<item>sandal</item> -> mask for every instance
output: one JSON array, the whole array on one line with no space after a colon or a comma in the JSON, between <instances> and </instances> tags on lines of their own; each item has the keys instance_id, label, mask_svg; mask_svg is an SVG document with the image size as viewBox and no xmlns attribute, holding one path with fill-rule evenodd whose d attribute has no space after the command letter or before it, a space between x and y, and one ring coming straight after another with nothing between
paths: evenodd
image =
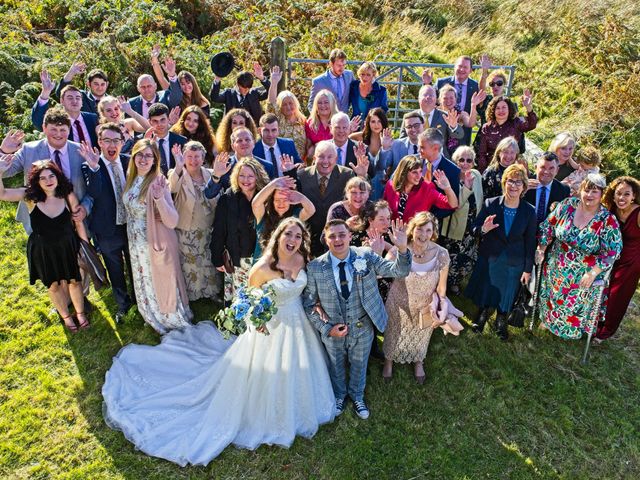
<instances>
[{"instance_id":1,"label":"sandal","mask_svg":"<svg viewBox=\"0 0 640 480\"><path fill-rule=\"evenodd\" d=\"M90 325L89 321L84 312L77 312L76 315L79 322L79 329L83 329L83 330L87 329L91 326ZM83 320L80 319L82 318Z\"/></svg>"},{"instance_id":2,"label":"sandal","mask_svg":"<svg viewBox=\"0 0 640 480\"><path fill-rule=\"evenodd\" d=\"M61 315L61 320L65 328L66 328L72 333L77 333L78 331L78 327L73 319L73 315L69 314L70 315L64 316ZM71 325L67 323L67 319L71 319L72 324Z\"/></svg>"}]
</instances>

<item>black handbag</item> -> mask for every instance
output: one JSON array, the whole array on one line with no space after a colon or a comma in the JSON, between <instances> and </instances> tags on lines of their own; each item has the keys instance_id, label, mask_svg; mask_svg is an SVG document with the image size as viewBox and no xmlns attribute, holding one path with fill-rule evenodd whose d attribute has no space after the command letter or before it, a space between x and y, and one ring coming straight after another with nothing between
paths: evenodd
<instances>
[{"instance_id":1,"label":"black handbag","mask_svg":"<svg viewBox=\"0 0 640 480\"><path fill-rule=\"evenodd\" d=\"M531 313L529 304L531 296L527 287L521 284L517 294L512 308L508 315L507 321L509 325L518 328L524 327L524 319Z\"/></svg>"},{"instance_id":2,"label":"black handbag","mask_svg":"<svg viewBox=\"0 0 640 480\"><path fill-rule=\"evenodd\" d=\"M110 285L107 277L106 270L96 250L92 245L78 236L79 243L78 260L78 265L80 269L85 271L90 277L95 289L99 290Z\"/></svg>"}]
</instances>

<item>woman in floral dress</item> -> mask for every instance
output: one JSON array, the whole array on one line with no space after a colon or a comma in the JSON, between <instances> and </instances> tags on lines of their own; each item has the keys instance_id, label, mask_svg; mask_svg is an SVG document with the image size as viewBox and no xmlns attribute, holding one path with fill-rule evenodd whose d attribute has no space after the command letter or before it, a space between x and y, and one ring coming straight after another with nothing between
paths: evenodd
<instances>
[{"instance_id":1,"label":"woman in floral dress","mask_svg":"<svg viewBox=\"0 0 640 480\"><path fill-rule=\"evenodd\" d=\"M155 142L145 139L137 142L132 151L123 199L127 215L127 229L137 307L144 320L154 328L158 333L163 334L173 329L180 329L189 326L193 315L189 307L184 278L179 265L179 253L176 235L174 229L178 222L178 215L173 204L167 183L160 171L160 154ZM151 209L155 215L147 215ZM153 235L153 239L149 237L149 233Z\"/></svg>"},{"instance_id":2,"label":"woman in floral dress","mask_svg":"<svg viewBox=\"0 0 640 480\"><path fill-rule=\"evenodd\" d=\"M536 256L537 261L541 260L547 247L554 240L547 261L543 266L539 296L542 325L558 336L569 339L578 339L585 333L589 333L594 325L592 314L598 300L600 291L599 282L594 281L602 279L604 272L610 269L622 250L622 240L618 222L613 214L600 203L606 184L602 175L591 174L582 182L578 198L569 198L559 203L549 216L540 226L540 238ZM601 302L599 318L603 317L605 302Z\"/></svg>"}]
</instances>

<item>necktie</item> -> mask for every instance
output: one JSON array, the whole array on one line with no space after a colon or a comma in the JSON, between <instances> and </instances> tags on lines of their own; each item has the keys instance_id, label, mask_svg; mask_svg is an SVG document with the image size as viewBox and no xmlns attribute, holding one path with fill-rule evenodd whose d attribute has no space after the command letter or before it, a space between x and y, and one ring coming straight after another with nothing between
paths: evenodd
<instances>
[{"instance_id":1,"label":"necktie","mask_svg":"<svg viewBox=\"0 0 640 480\"><path fill-rule=\"evenodd\" d=\"M339 104L342 98L343 94L342 76L338 76L340 77L336 77L336 96Z\"/></svg>"},{"instance_id":2,"label":"necktie","mask_svg":"<svg viewBox=\"0 0 640 480\"><path fill-rule=\"evenodd\" d=\"M430 114L425 114L424 117L425 128L430 128Z\"/></svg>"},{"instance_id":3,"label":"necktie","mask_svg":"<svg viewBox=\"0 0 640 480\"><path fill-rule=\"evenodd\" d=\"M80 143L84 143L86 140L79 120L77 118L74 122L74 126L76 127L77 135L77 142Z\"/></svg>"},{"instance_id":4,"label":"necktie","mask_svg":"<svg viewBox=\"0 0 640 480\"><path fill-rule=\"evenodd\" d=\"M54 159L53 159L55 163L62 172L64 173L62 165L61 157L61 153L59 150L55 150L54 153Z\"/></svg>"},{"instance_id":5,"label":"necktie","mask_svg":"<svg viewBox=\"0 0 640 480\"><path fill-rule=\"evenodd\" d=\"M152 104L152 102L146 102L147 110Z\"/></svg>"},{"instance_id":6,"label":"necktie","mask_svg":"<svg viewBox=\"0 0 640 480\"><path fill-rule=\"evenodd\" d=\"M540 192L536 214L537 223L540 224L545 220L546 216L546 204L547 190L544 186L540 188Z\"/></svg>"},{"instance_id":7,"label":"necktie","mask_svg":"<svg viewBox=\"0 0 640 480\"><path fill-rule=\"evenodd\" d=\"M160 139L158 143L159 143L159 147L161 159L161 167L162 171L166 174L168 170L168 164L164 147L165 139Z\"/></svg>"},{"instance_id":8,"label":"necktie","mask_svg":"<svg viewBox=\"0 0 640 480\"><path fill-rule=\"evenodd\" d=\"M417 155L418 151L418 149L417 145L413 145L413 154L416 155Z\"/></svg>"},{"instance_id":9,"label":"necktie","mask_svg":"<svg viewBox=\"0 0 640 480\"><path fill-rule=\"evenodd\" d=\"M111 169L115 187L116 207L116 225L122 225L126 223L126 214L122 198L123 193L122 176L122 170L120 165L117 161L107 163Z\"/></svg>"},{"instance_id":10,"label":"necktie","mask_svg":"<svg viewBox=\"0 0 640 480\"><path fill-rule=\"evenodd\" d=\"M342 150L341 148L337 148L337 164L339 165L343 165L342 156Z\"/></svg>"},{"instance_id":11,"label":"necktie","mask_svg":"<svg viewBox=\"0 0 640 480\"><path fill-rule=\"evenodd\" d=\"M275 150L274 147L269 147L270 159L276 171L279 171L275 154Z\"/></svg>"},{"instance_id":12,"label":"necktie","mask_svg":"<svg viewBox=\"0 0 640 480\"><path fill-rule=\"evenodd\" d=\"M348 299L350 293L349 288L348 281L347 281L345 268L347 262L343 261L338 264L339 268L339 278L341 293L342 296L345 300Z\"/></svg>"},{"instance_id":13,"label":"necktie","mask_svg":"<svg viewBox=\"0 0 640 480\"><path fill-rule=\"evenodd\" d=\"M456 84L458 99L458 105L461 111L465 108L462 102L463 98L463 84L459 83Z\"/></svg>"},{"instance_id":14,"label":"necktie","mask_svg":"<svg viewBox=\"0 0 640 480\"><path fill-rule=\"evenodd\" d=\"M323 175L320 179L319 186L320 195L324 197L327 187L328 182L328 178L324 176Z\"/></svg>"}]
</instances>

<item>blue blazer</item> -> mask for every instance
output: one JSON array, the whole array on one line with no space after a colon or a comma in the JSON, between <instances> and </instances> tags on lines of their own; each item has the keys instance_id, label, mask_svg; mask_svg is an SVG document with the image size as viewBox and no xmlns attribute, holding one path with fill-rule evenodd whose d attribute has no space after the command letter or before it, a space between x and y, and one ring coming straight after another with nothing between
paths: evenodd
<instances>
[{"instance_id":1,"label":"blue blazer","mask_svg":"<svg viewBox=\"0 0 640 480\"><path fill-rule=\"evenodd\" d=\"M94 207L91 215L88 219L90 230L99 237L108 237L116 235L117 231L116 220L116 202L115 193L107 168L104 158L101 156L99 162L99 169L94 173L85 162L81 167L86 185L87 193L93 200ZM125 177L128 169L129 157L121 154L120 159Z\"/></svg>"},{"instance_id":2,"label":"blue blazer","mask_svg":"<svg viewBox=\"0 0 640 480\"><path fill-rule=\"evenodd\" d=\"M154 100L152 103L163 103L170 109L171 109L179 105L183 97L183 93L177 80L170 83L169 88L165 90L158 91ZM143 100L141 95L139 95L128 100L133 110L142 116L142 110Z\"/></svg>"},{"instance_id":3,"label":"blue blazer","mask_svg":"<svg viewBox=\"0 0 640 480\"><path fill-rule=\"evenodd\" d=\"M459 167L445 157L441 155L439 164L436 169L444 172L451 185L453 191L457 199L459 197L460 181L459 179L460 171ZM442 219L452 215L455 211L455 209L444 209L433 207L430 210L437 218ZM437 191L444 194L444 191L437 187L436 186Z\"/></svg>"},{"instance_id":4,"label":"blue blazer","mask_svg":"<svg viewBox=\"0 0 640 480\"><path fill-rule=\"evenodd\" d=\"M511 228L508 235L505 233L503 208L504 202L504 195L487 199L473 225L472 232L478 236L482 236L479 247L478 254L488 259L495 259L506 250L508 258L508 264L513 266L524 265L523 271L528 273L532 272L536 243L536 232L537 226L535 209L523 198L520 202ZM486 218L491 215L496 215L494 222L498 227L485 234L481 234L481 228Z\"/></svg>"},{"instance_id":5,"label":"blue blazer","mask_svg":"<svg viewBox=\"0 0 640 480\"><path fill-rule=\"evenodd\" d=\"M378 107L382 108L386 113L388 110L387 91L386 87L382 86L376 81L373 82L373 88L370 94L366 98L367 107L365 111L361 111L359 107L359 99L360 95L359 90L360 80L355 80L351 82L349 90L349 100L352 110L352 118L360 114L362 119L361 124L364 125L364 121L369 111Z\"/></svg>"},{"instance_id":6,"label":"blue blazer","mask_svg":"<svg viewBox=\"0 0 640 480\"><path fill-rule=\"evenodd\" d=\"M276 141L279 149L282 154L286 154L292 157L295 164L303 163L295 147L293 140L281 137L278 137ZM257 141L254 148L253 153L254 156L260 159L267 159L267 157L262 141ZM268 159L266 163L269 163Z\"/></svg>"},{"instance_id":7,"label":"blue blazer","mask_svg":"<svg viewBox=\"0 0 640 480\"><path fill-rule=\"evenodd\" d=\"M478 82L470 78L467 80L467 89L464 109L468 114L471 110L471 98L474 93L478 92L479 88ZM438 92L445 85L452 85L455 89L455 75L450 77L447 77L438 79L436 83L436 91ZM472 131L471 128L463 127L465 134L461 142L465 145L470 145L471 135Z\"/></svg>"},{"instance_id":8,"label":"blue blazer","mask_svg":"<svg viewBox=\"0 0 640 480\"><path fill-rule=\"evenodd\" d=\"M92 146L99 149L97 141L97 136L96 129L98 125L98 116L92 113L81 111L80 113L87 128ZM44 117L51 105L51 101L47 101L43 106L39 105L37 98L32 108L31 115L32 122L34 126L38 131L42 131ZM74 141L73 136L73 130L70 129L68 138L70 141Z\"/></svg>"},{"instance_id":9,"label":"blue blazer","mask_svg":"<svg viewBox=\"0 0 640 480\"><path fill-rule=\"evenodd\" d=\"M409 137L405 137L393 141L391 150L380 150L379 161L385 165L389 177L392 176L400 161L404 157L414 152L409 153ZM417 156L420 155L418 150Z\"/></svg>"},{"instance_id":10,"label":"blue blazer","mask_svg":"<svg viewBox=\"0 0 640 480\"><path fill-rule=\"evenodd\" d=\"M312 80L312 87L308 103L308 110L311 111L314 99L318 92L324 89L326 89L335 94L331 80L328 69L324 74L319 75ZM338 110L346 113L349 109L349 91L351 83L354 81L354 75L351 70L345 69L343 76L345 84L345 89L341 100L336 98L337 102Z\"/></svg>"}]
</instances>

